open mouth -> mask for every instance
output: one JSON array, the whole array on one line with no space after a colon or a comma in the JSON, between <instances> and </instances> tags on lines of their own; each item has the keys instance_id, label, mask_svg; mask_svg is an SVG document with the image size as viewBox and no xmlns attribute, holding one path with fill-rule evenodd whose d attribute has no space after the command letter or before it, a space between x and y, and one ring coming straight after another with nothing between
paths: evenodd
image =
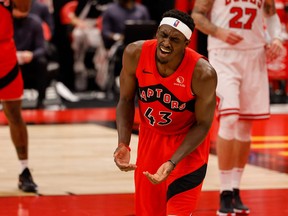
<instances>
[{"instance_id":1,"label":"open mouth","mask_svg":"<svg viewBox=\"0 0 288 216\"><path fill-rule=\"evenodd\" d=\"M171 49L161 46L160 45L160 49L161 53L165 54L169 54L173 51Z\"/></svg>"}]
</instances>

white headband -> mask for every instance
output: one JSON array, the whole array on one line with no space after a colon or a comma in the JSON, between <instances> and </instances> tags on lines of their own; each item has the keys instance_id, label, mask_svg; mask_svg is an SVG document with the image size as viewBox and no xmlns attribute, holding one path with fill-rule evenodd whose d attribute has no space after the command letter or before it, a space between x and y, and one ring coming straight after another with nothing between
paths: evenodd
<instances>
[{"instance_id":1,"label":"white headband","mask_svg":"<svg viewBox=\"0 0 288 216\"><path fill-rule=\"evenodd\" d=\"M179 20L175 18L169 17L164 17L160 23L159 27L164 24L166 24L176 29L182 33L183 33L185 37L189 40L192 34L192 32L190 28L185 24Z\"/></svg>"}]
</instances>

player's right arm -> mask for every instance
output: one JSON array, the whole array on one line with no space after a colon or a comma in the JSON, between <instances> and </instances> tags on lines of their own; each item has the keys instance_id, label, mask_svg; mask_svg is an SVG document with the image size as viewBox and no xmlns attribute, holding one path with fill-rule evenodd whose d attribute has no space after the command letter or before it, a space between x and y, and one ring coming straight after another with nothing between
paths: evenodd
<instances>
[{"instance_id":1,"label":"player's right arm","mask_svg":"<svg viewBox=\"0 0 288 216\"><path fill-rule=\"evenodd\" d=\"M142 46L142 42L134 42L136 43L129 44L124 51L122 62L122 69L120 75L120 96L116 111L116 120L118 135L118 146L114 154L114 160L116 164L120 170L125 171L134 170L137 166L134 164L130 164L130 156L129 147L132 131L134 121L135 107L135 96L137 84L136 74L136 70Z\"/></svg>"},{"instance_id":2,"label":"player's right arm","mask_svg":"<svg viewBox=\"0 0 288 216\"><path fill-rule=\"evenodd\" d=\"M117 117L116 115L118 133L119 143L124 143L129 145L132 128L134 122L135 104L135 96L137 83L136 76L136 70L140 53L139 45L136 43L132 43L127 46L124 51L122 62L122 69L120 75L120 96L116 111L117 111Z\"/></svg>"},{"instance_id":3,"label":"player's right arm","mask_svg":"<svg viewBox=\"0 0 288 216\"><path fill-rule=\"evenodd\" d=\"M196 0L194 5L193 10L191 15L195 23L195 27L205 34L210 35L232 45L237 43L244 39L243 38L243 37L237 34L229 29L225 29L218 26L217 26L208 19L207 15L210 11L214 3L214 0Z\"/></svg>"}]
</instances>

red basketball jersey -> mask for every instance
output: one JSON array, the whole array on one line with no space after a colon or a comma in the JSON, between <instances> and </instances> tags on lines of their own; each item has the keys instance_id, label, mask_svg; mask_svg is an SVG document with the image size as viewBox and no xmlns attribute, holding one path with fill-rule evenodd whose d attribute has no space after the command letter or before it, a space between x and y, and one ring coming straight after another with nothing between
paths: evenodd
<instances>
[{"instance_id":1,"label":"red basketball jersey","mask_svg":"<svg viewBox=\"0 0 288 216\"><path fill-rule=\"evenodd\" d=\"M168 77L161 77L157 69L155 60L157 41L155 40L149 40L144 42L138 65L136 72L136 76L138 80L139 90L138 94L139 98L138 101L141 120L141 125L152 128L163 134L178 134L187 132L195 120L195 97L192 92L191 88L192 76L196 63L202 56L189 48L186 48L184 57L182 62L176 71Z\"/></svg>"},{"instance_id":2,"label":"red basketball jersey","mask_svg":"<svg viewBox=\"0 0 288 216\"><path fill-rule=\"evenodd\" d=\"M13 36L14 32L13 27L13 21L11 12L8 7L4 7L0 2L0 78L7 74L15 65L17 60L16 59L16 48L14 42Z\"/></svg>"},{"instance_id":3,"label":"red basketball jersey","mask_svg":"<svg viewBox=\"0 0 288 216\"><path fill-rule=\"evenodd\" d=\"M4 7L3 3L0 3L0 38L0 44L1 42L1 41L13 38L13 21L11 11L9 8L5 7Z\"/></svg>"}]
</instances>

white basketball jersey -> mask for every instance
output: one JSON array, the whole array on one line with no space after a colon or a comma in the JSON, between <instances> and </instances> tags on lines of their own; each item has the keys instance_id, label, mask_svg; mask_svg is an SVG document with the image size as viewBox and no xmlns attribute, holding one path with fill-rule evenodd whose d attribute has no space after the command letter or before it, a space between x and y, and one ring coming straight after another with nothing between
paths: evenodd
<instances>
[{"instance_id":1,"label":"white basketball jersey","mask_svg":"<svg viewBox=\"0 0 288 216\"><path fill-rule=\"evenodd\" d=\"M262 47L265 45L265 40L264 21L263 10L264 0L215 0L212 8L210 16L211 22L218 26L223 28L230 29L241 35L244 39L239 43L235 45L231 45L213 37L209 35L208 40L208 50L219 48L224 48L243 49L252 49Z\"/></svg>"}]
</instances>

